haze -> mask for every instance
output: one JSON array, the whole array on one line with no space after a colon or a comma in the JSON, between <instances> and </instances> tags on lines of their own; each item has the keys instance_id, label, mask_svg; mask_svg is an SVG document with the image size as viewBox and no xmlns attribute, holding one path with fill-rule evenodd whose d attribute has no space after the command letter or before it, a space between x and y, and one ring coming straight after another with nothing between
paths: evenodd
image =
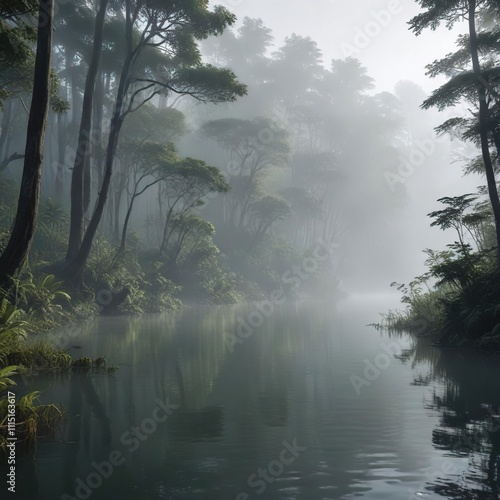
<instances>
[{"instance_id":1,"label":"haze","mask_svg":"<svg viewBox=\"0 0 500 500\"><path fill-rule=\"evenodd\" d=\"M384 500L500 498L500 205L500 1L493 0L0 0L0 478L0 496L31 500Z\"/></svg>"}]
</instances>

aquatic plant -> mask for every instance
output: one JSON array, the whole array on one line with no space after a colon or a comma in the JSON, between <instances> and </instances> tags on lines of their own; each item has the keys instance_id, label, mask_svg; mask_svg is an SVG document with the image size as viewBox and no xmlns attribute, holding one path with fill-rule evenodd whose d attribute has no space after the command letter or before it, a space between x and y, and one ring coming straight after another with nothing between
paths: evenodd
<instances>
[{"instance_id":1,"label":"aquatic plant","mask_svg":"<svg viewBox=\"0 0 500 500\"><path fill-rule=\"evenodd\" d=\"M0 450L6 454L7 447L7 434L8 430L12 430L12 423L9 427L8 417L13 413L9 413L9 406L13 404L15 413L15 423L14 427L16 436L16 447L22 446L21 450L33 450L36 443L37 436L44 435L53 435L54 431L61 425L63 417L63 410L58 406L53 404L45 405L41 405L35 404L40 393L36 391L31 392L23 396L17 401L12 399L11 393L6 391L17 384L12 377L16 376L23 367L10 365L0 369Z\"/></svg>"}]
</instances>

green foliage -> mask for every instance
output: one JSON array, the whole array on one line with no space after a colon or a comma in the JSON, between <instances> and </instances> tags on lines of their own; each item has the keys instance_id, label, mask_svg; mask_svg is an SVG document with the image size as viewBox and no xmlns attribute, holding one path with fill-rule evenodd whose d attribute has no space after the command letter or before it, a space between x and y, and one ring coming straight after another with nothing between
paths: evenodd
<instances>
[{"instance_id":1,"label":"green foliage","mask_svg":"<svg viewBox=\"0 0 500 500\"><path fill-rule=\"evenodd\" d=\"M2 6L0 13L0 105L5 100L15 94L29 91L32 72L34 61L33 44L36 40L36 29L21 19L20 13L32 10L33 4L19 2L1 2L10 6L6 9ZM9 19L8 23L4 19Z\"/></svg>"},{"instance_id":2,"label":"green foliage","mask_svg":"<svg viewBox=\"0 0 500 500\"><path fill-rule=\"evenodd\" d=\"M39 268L45 264L52 263L62 260L65 255L68 237L69 217L68 211L50 197L41 201L37 227L35 232L30 255L31 268Z\"/></svg>"},{"instance_id":3,"label":"green foliage","mask_svg":"<svg viewBox=\"0 0 500 500\"><path fill-rule=\"evenodd\" d=\"M16 436L18 440L19 451L25 450L29 452L33 451L36 445L37 437L51 435L62 425L64 413L62 409L57 405L52 404L48 405L40 405L36 404L39 394L38 390L22 396L15 404L16 426ZM8 413L7 409L9 403L7 397L3 396L0 400L0 450L7 454L7 423Z\"/></svg>"},{"instance_id":4,"label":"green foliage","mask_svg":"<svg viewBox=\"0 0 500 500\"><path fill-rule=\"evenodd\" d=\"M183 286L181 297L189 302L194 301L209 304L235 303L241 301L243 297L238 290L238 279L235 273L228 268L226 258L208 237L199 240L195 246L181 256L182 260L175 272L177 279Z\"/></svg>"},{"instance_id":5,"label":"green foliage","mask_svg":"<svg viewBox=\"0 0 500 500\"><path fill-rule=\"evenodd\" d=\"M65 370L70 366L72 360L67 354L46 344L30 345L25 343L28 325L24 319L25 315L22 311L11 304L3 297L0 303L0 449L5 452L7 443L6 438L8 410L8 401L6 391L16 384L14 377L21 373L29 374L35 368L38 372L42 366L45 372ZM23 396L20 400L16 401L15 411L16 417L16 431L19 445L33 450L37 435L48 431L52 431L62 423L62 411L56 405L47 405L39 406L35 404L39 392L32 392Z\"/></svg>"},{"instance_id":6,"label":"green foliage","mask_svg":"<svg viewBox=\"0 0 500 500\"><path fill-rule=\"evenodd\" d=\"M90 256L85 281L88 289L93 290L96 295L103 290L106 294L128 288L129 293L125 303L121 306L120 310L134 313L151 312L159 312L180 307L180 302L176 297L179 291L179 287L161 275L159 271L164 264L159 260L157 252L151 254L139 248L131 248L117 258L114 247L104 238L100 236L95 243L94 248Z\"/></svg>"},{"instance_id":7,"label":"green foliage","mask_svg":"<svg viewBox=\"0 0 500 500\"><path fill-rule=\"evenodd\" d=\"M63 350L56 348L49 344L40 342L36 343L21 344L11 351L7 357L8 362L17 365L24 367L28 375L33 372L40 373L52 373L67 372L71 366L73 361L71 357Z\"/></svg>"},{"instance_id":8,"label":"green foliage","mask_svg":"<svg viewBox=\"0 0 500 500\"><path fill-rule=\"evenodd\" d=\"M245 120L233 118L229 118L206 122L201 129L203 134L217 143L220 147L228 152L239 164L234 166L234 174L254 176L264 171L270 167L279 167L288 165L290 157L290 145L288 141L288 132L271 120L263 117L257 117L251 120ZM235 170L239 166L239 173Z\"/></svg>"},{"instance_id":9,"label":"green foliage","mask_svg":"<svg viewBox=\"0 0 500 500\"><path fill-rule=\"evenodd\" d=\"M19 366L14 366L6 366L0 369L0 393L4 392L8 388L16 384L16 382L9 377L11 377L17 374Z\"/></svg>"},{"instance_id":10,"label":"green foliage","mask_svg":"<svg viewBox=\"0 0 500 500\"><path fill-rule=\"evenodd\" d=\"M456 23L460 21L467 12L467 8L464 3L458 0L417 0L424 11L416 16L408 23L412 31L419 35L425 29L435 30L441 23L445 23L447 28L451 28Z\"/></svg>"},{"instance_id":11,"label":"green foliage","mask_svg":"<svg viewBox=\"0 0 500 500\"><path fill-rule=\"evenodd\" d=\"M275 222L285 219L290 213L290 207L286 201L275 196L267 195L253 202L250 206L250 212L252 217L253 235L253 241L256 243L261 240L263 236Z\"/></svg>"},{"instance_id":12,"label":"green foliage","mask_svg":"<svg viewBox=\"0 0 500 500\"><path fill-rule=\"evenodd\" d=\"M39 222L42 224L52 228L56 227L60 230L64 225L68 223L69 219L68 213L59 203L55 201L51 198L46 198L41 204L38 217L39 217Z\"/></svg>"},{"instance_id":13,"label":"green foliage","mask_svg":"<svg viewBox=\"0 0 500 500\"><path fill-rule=\"evenodd\" d=\"M384 317L384 325L394 331L418 329L420 334L423 324L428 333L438 336L440 343L446 346L469 346L487 349L491 351L500 351L499 320L500 291L498 284L500 277L496 268L494 249L478 244L476 251L465 240L466 232L476 242L488 241L484 232L490 227L486 223L491 220L491 213L482 211L483 203L472 204L478 198L472 194L457 197L440 199L448 207L430 214L434 220L433 225L442 229L453 228L457 231L460 241L449 245L445 251L426 250L428 272L417 278L407 286L394 284L403 294L401 302L407 305L406 311L398 313L391 312ZM472 208L471 212L464 214L465 211Z\"/></svg>"},{"instance_id":14,"label":"green foliage","mask_svg":"<svg viewBox=\"0 0 500 500\"><path fill-rule=\"evenodd\" d=\"M105 357L99 357L94 359L86 357L81 357L74 361L71 365L71 369L78 371L89 371L95 373L102 372L107 373L111 373L117 370L115 366L108 366Z\"/></svg>"},{"instance_id":15,"label":"green foliage","mask_svg":"<svg viewBox=\"0 0 500 500\"><path fill-rule=\"evenodd\" d=\"M454 197L446 197L438 199L438 201L448 206L446 208L438 211L431 212L428 216L436 220L431 223L431 227L438 226L443 230L450 228L453 228L457 231L460 241L463 241L464 233L463 227L464 225L464 212L472 206L473 202L477 200L477 196L470 194Z\"/></svg>"},{"instance_id":16,"label":"green foliage","mask_svg":"<svg viewBox=\"0 0 500 500\"><path fill-rule=\"evenodd\" d=\"M218 68L211 65L200 66L195 67L184 68L176 72L167 85L168 89L181 94L188 94L203 102L231 102L246 94L246 85L237 82L236 76L231 70Z\"/></svg>"},{"instance_id":17,"label":"green foliage","mask_svg":"<svg viewBox=\"0 0 500 500\"><path fill-rule=\"evenodd\" d=\"M186 189L188 196L196 196L197 200L211 192L227 192L229 187L224 177L218 168L207 165L204 161L187 157L176 164L171 165L173 177L169 183L176 183L177 192L183 193L182 187L187 184Z\"/></svg>"},{"instance_id":18,"label":"green foliage","mask_svg":"<svg viewBox=\"0 0 500 500\"><path fill-rule=\"evenodd\" d=\"M29 272L24 274L22 278L16 281L16 289L18 296L19 303L33 319L37 324L45 324L45 326L53 326L68 318L68 314L64 311L63 306L69 306L72 297L62 289L63 283L57 280L53 274L35 276Z\"/></svg>"},{"instance_id":19,"label":"green foliage","mask_svg":"<svg viewBox=\"0 0 500 500\"><path fill-rule=\"evenodd\" d=\"M168 256L171 264L176 264L182 252L185 259L190 259L195 252L199 250L200 243L204 240L212 237L215 232L215 228L212 224L201 217L193 213L175 214L170 221L170 231L169 245L165 251Z\"/></svg>"},{"instance_id":20,"label":"green foliage","mask_svg":"<svg viewBox=\"0 0 500 500\"><path fill-rule=\"evenodd\" d=\"M6 365L9 354L26 338L26 328L27 324L24 320L24 312L12 305L4 297L0 303L0 364Z\"/></svg>"}]
</instances>

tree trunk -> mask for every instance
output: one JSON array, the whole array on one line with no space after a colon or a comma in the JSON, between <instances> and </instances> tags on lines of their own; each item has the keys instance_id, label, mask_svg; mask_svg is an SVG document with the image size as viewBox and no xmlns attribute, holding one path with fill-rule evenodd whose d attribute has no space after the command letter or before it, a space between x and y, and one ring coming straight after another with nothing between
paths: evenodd
<instances>
[{"instance_id":1,"label":"tree trunk","mask_svg":"<svg viewBox=\"0 0 500 500\"><path fill-rule=\"evenodd\" d=\"M121 241L118 253L119 254L123 253L125 250L127 231L130 218L133 208L136 197L137 197L135 193L134 194L131 199L130 202L125 218L122 230Z\"/></svg>"},{"instance_id":2,"label":"tree trunk","mask_svg":"<svg viewBox=\"0 0 500 500\"><path fill-rule=\"evenodd\" d=\"M91 156L89 150L85 156L83 172L83 214L86 214L88 210L90 205L91 191Z\"/></svg>"},{"instance_id":3,"label":"tree trunk","mask_svg":"<svg viewBox=\"0 0 500 500\"><path fill-rule=\"evenodd\" d=\"M7 136L10 130L10 126L12 118L12 112L13 102L10 98L5 105L2 118L0 138L0 158L1 160L3 155L3 160L7 159L8 152L4 147L6 143Z\"/></svg>"},{"instance_id":4,"label":"tree trunk","mask_svg":"<svg viewBox=\"0 0 500 500\"><path fill-rule=\"evenodd\" d=\"M63 114L58 112L57 116L58 138L57 137L58 145L58 153L57 170L55 182L55 191L57 201L62 201L63 197L64 177L66 138L65 129L63 121Z\"/></svg>"},{"instance_id":5,"label":"tree trunk","mask_svg":"<svg viewBox=\"0 0 500 500\"><path fill-rule=\"evenodd\" d=\"M101 186L94 211L77 254L71 261L67 263L65 274L65 280L68 285L74 288L79 288L83 282L83 273L92 247L92 243L103 214L109 192L114 160L119 134L123 120L123 109L129 83L128 82L130 72L133 62L133 55L129 53L125 61L121 76L114 109L111 121L105 163L105 169Z\"/></svg>"},{"instance_id":6,"label":"tree trunk","mask_svg":"<svg viewBox=\"0 0 500 500\"><path fill-rule=\"evenodd\" d=\"M84 96L78 141L71 183L71 201L70 232L66 260L69 261L76 257L82 241L84 207L84 185L88 186L89 178L85 185L84 174L87 169L90 150L90 142L94 136L91 132L92 111L96 77L98 70L102 49L103 31L108 0L101 0L100 7L96 17L94 36L94 41L92 57L86 78ZM89 199L88 192L85 198Z\"/></svg>"},{"instance_id":7,"label":"tree trunk","mask_svg":"<svg viewBox=\"0 0 500 500\"><path fill-rule=\"evenodd\" d=\"M500 204L493 165L490 152L489 141L489 120L489 107L486 98L486 87L481 73L481 69L478 52L478 46L475 17L476 13L476 0L469 0L469 27L470 49L473 69L477 79L477 86L479 101L479 121L481 145L481 149L484 163L490 201L494 215L497 246L497 264L500 271Z\"/></svg>"},{"instance_id":8,"label":"tree trunk","mask_svg":"<svg viewBox=\"0 0 500 500\"><path fill-rule=\"evenodd\" d=\"M121 203L121 196L118 196L117 189L118 188L114 188L111 192L110 197L110 202L108 205L110 209L108 215L110 222L110 229L112 236L113 242L117 244L120 240L120 231L119 226L120 216L120 212L119 208ZM115 180L116 183L116 177Z\"/></svg>"},{"instance_id":9,"label":"tree trunk","mask_svg":"<svg viewBox=\"0 0 500 500\"><path fill-rule=\"evenodd\" d=\"M97 185L102 184L102 174L104 170L104 156L102 153L104 120L104 96L106 93L106 79L104 73L101 71L97 78L94 102L94 114L93 127L95 132L96 144L97 147L94 150L95 169L97 176Z\"/></svg>"},{"instance_id":10,"label":"tree trunk","mask_svg":"<svg viewBox=\"0 0 500 500\"><path fill-rule=\"evenodd\" d=\"M11 278L17 274L27 258L32 241L39 207L40 189L44 139L49 106L52 39L54 8L54 0L40 0L39 5L38 28L33 90L27 130L24 165L17 211L14 224L8 244L0 257L0 286L8 285Z\"/></svg>"}]
</instances>

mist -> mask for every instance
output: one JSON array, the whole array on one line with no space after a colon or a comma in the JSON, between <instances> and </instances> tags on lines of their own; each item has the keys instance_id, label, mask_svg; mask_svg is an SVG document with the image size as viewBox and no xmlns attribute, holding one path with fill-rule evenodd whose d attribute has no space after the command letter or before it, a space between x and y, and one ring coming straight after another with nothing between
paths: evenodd
<instances>
[{"instance_id":1,"label":"mist","mask_svg":"<svg viewBox=\"0 0 500 500\"><path fill-rule=\"evenodd\" d=\"M0 0L0 469L6 482L0 486L24 500L280 499L415 498L498 498L500 463L498 361L500 350L500 200L497 181L500 161L500 9L497 2L405 0L277 0L168 1L164 0Z\"/></svg>"}]
</instances>

